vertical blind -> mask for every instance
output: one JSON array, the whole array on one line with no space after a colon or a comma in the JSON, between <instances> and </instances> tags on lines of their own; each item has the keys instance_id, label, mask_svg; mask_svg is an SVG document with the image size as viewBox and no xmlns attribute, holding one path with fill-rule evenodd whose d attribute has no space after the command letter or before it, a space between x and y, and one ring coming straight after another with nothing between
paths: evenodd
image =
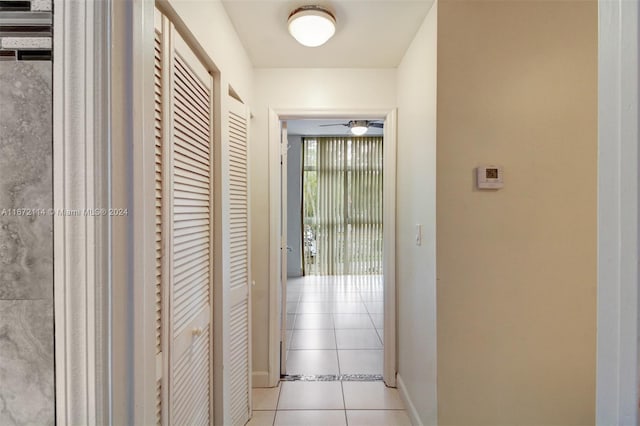
<instances>
[{"instance_id":1,"label":"vertical blind","mask_svg":"<svg viewBox=\"0 0 640 426\"><path fill-rule=\"evenodd\" d=\"M305 273L313 275L365 275L382 273L382 215L383 137L319 137L315 138L303 138L304 151L303 160L303 230L305 262Z\"/></svg>"}]
</instances>

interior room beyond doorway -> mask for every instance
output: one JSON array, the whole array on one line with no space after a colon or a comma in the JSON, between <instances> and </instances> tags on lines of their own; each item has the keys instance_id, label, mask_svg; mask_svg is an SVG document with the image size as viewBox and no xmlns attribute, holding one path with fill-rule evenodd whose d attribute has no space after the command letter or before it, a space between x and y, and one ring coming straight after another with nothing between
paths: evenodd
<instances>
[{"instance_id":1,"label":"interior room beyond doorway","mask_svg":"<svg viewBox=\"0 0 640 426\"><path fill-rule=\"evenodd\" d=\"M334 376L338 379L357 377L381 381L383 372L383 352L384 292L382 270L382 157L383 120L332 119L287 121L287 248L286 329L283 334L286 341L286 373L287 377L306 376ZM365 135L354 135L352 127L364 124Z\"/></svg>"}]
</instances>

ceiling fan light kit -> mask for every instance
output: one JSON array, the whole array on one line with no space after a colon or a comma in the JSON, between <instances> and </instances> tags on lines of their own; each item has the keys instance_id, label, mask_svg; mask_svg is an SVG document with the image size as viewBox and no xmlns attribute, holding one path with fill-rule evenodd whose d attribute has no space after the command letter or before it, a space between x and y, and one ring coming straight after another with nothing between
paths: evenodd
<instances>
[{"instance_id":1,"label":"ceiling fan light kit","mask_svg":"<svg viewBox=\"0 0 640 426\"><path fill-rule=\"evenodd\" d=\"M321 124L320 127L343 126L348 127L350 132L355 136L361 136L367 133L370 127L384 129L384 123L377 120L351 120L347 123L325 124Z\"/></svg>"},{"instance_id":2,"label":"ceiling fan light kit","mask_svg":"<svg viewBox=\"0 0 640 426\"><path fill-rule=\"evenodd\" d=\"M361 136L368 132L369 122L365 121L354 120L349 122L349 125L351 133L356 136Z\"/></svg>"},{"instance_id":3,"label":"ceiling fan light kit","mask_svg":"<svg viewBox=\"0 0 640 426\"><path fill-rule=\"evenodd\" d=\"M309 6L303 6L296 9L291 12L288 19L288 28L291 35L301 44L308 47L315 47L323 45L334 35L336 22L335 17L330 11L320 6L311 5Z\"/></svg>"}]
</instances>

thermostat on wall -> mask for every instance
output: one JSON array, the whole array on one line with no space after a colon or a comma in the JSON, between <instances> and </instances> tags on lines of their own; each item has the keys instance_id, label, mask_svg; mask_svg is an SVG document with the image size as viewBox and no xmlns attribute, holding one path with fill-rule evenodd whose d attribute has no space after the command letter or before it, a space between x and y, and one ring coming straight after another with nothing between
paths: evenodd
<instances>
[{"instance_id":1,"label":"thermostat on wall","mask_svg":"<svg viewBox=\"0 0 640 426\"><path fill-rule=\"evenodd\" d=\"M504 184L503 179L503 168L500 166L488 165L486 166L481 166L477 167L477 187L480 189L497 189L502 188Z\"/></svg>"}]
</instances>

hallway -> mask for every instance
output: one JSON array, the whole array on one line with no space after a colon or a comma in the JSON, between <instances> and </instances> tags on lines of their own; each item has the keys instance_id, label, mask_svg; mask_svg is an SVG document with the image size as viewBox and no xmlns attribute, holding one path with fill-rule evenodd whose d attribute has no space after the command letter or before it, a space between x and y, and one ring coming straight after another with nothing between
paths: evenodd
<instances>
[{"instance_id":1,"label":"hallway","mask_svg":"<svg viewBox=\"0 0 640 426\"><path fill-rule=\"evenodd\" d=\"M277 388L253 388L253 417L247 426L364 426L407 426L411 424L397 390L385 387L382 381L367 382L345 381L283 381Z\"/></svg>"},{"instance_id":2,"label":"hallway","mask_svg":"<svg viewBox=\"0 0 640 426\"><path fill-rule=\"evenodd\" d=\"M411 424L397 389L387 388L382 381L383 357L383 276L307 276L299 278L289 278L287 286L287 336L288 342L287 375L290 380L282 380L277 388L253 388L253 417L247 426L286 425L374 426L379 425L407 426Z\"/></svg>"},{"instance_id":3,"label":"hallway","mask_svg":"<svg viewBox=\"0 0 640 426\"><path fill-rule=\"evenodd\" d=\"M383 357L383 276L309 276L288 279L287 288L287 337L288 341L287 374L292 380L284 380L275 388L253 388L253 417L248 426L283 425L365 425L369 426L384 425L409 426L410 422L397 389L387 388L382 381Z\"/></svg>"},{"instance_id":4,"label":"hallway","mask_svg":"<svg viewBox=\"0 0 640 426\"><path fill-rule=\"evenodd\" d=\"M0 0L0 57L5 75L0 75L0 124L0 322L5 339L0 339L0 424L327 425L638 424L638 175L638 1L555 1L426 0L361 2L330 0L319 5L278 1L196 0L116 1ZM330 16L332 39L316 48L300 42L289 25L308 13ZM334 157L317 153L315 165L304 156L303 138L351 139ZM335 205L306 216L304 184L307 171ZM360 138L380 138L384 161L354 161L354 133ZM349 243L352 234L381 243L383 267ZM371 186L382 191L382 220L371 221L356 204L368 205ZM281 122L320 120L317 132L290 132ZM348 273L355 276L311 276L286 280L303 272ZM503 172L500 188L485 188L495 169ZM300 195L294 209L285 208L283 193ZM337 191L338 182L366 184L353 191ZM320 258L330 251L341 257L336 264ZM297 151L287 136L299 137Z\"/></svg>"}]
</instances>

